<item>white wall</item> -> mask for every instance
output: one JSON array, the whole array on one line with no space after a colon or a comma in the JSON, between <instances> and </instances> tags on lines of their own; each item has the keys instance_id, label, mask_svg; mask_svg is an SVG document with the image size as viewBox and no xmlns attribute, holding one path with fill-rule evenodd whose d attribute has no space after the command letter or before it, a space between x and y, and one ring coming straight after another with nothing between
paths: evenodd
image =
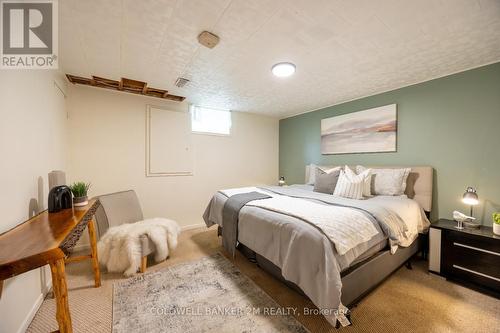
<instances>
[{"instance_id":1,"label":"white wall","mask_svg":"<svg viewBox=\"0 0 500 333\"><path fill-rule=\"evenodd\" d=\"M40 210L47 207L47 173L55 169L66 170L68 181L83 180L92 182L93 186L90 194L95 195L132 188L137 191L146 217L161 216L176 219L183 227L202 223L201 215L211 196L216 189L259 184L275 184L278 177L278 119L234 112L232 135L228 137L200 135L193 134L193 147L195 151L195 176L145 178L145 113L147 104L157 105L171 109L187 111L187 103L173 103L150 98L78 86L65 86L66 81L55 72L42 70L38 71L0 71L0 209L2 216L0 223L0 234L29 218L29 202L42 196ZM0 332L22 332L29 324L43 298L43 292L50 281L50 274L46 267L28 272L5 281L0 306ZM68 96L66 100L55 84L55 79ZM43 183L40 194L39 184L40 179Z\"/></svg>"},{"instance_id":2,"label":"white wall","mask_svg":"<svg viewBox=\"0 0 500 333\"><path fill-rule=\"evenodd\" d=\"M187 112L188 107L187 103L177 103L151 98L81 86L71 86L69 90L68 107L70 114L70 151L68 175L71 181L78 180L89 181L93 184L90 196L128 189L135 189L142 204L145 217L168 217L176 220L183 226L197 225L203 223L201 216L213 193L218 189L259 184L276 184L278 177L278 140L279 128L277 119L249 114L233 112L232 135L227 137L193 134L193 146L195 157L195 167L194 176L159 177L145 177L145 166L146 106L150 104L173 110L183 110Z\"/></svg>"},{"instance_id":3,"label":"white wall","mask_svg":"<svg viewBox=\"0 0 500 333\"><path fill-rule=\"evenodd\" d=\"M1 70L0 75L0 209L2 215L0 222L0 234L29 218L29 204L31 199L39 199L39 176L43 182L41 209L47 206L47 175L52 169L65 169L67 148L65 98L53 80L57 79L63 90L66 82L56 72L44 70ZM0 301L0 332L21 332L26 328L43 298L42 291L50 280L50 271L43 267L5 281L2 297Z\"/></svg>"}]
</instances>

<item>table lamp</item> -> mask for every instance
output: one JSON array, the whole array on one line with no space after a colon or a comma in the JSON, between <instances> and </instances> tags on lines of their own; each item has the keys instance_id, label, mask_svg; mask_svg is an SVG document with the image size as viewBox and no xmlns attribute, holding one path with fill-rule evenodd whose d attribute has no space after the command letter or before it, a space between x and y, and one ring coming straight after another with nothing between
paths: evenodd
<instances>
[{"instance_id":1,"label":"table lamp","mask_svg":"<svg viewBox=\"0 0 500 333\"><path fill-rule=\"evenodd\" d=\"M479 203L478 198L478 196L475 189L474 188L469 186L470 187L467 187L466 191L463 195L462 202L468 205L470 205L470 215L472 218L473 214L473 206L478 204Z\"/></svg>"}]
</instances>

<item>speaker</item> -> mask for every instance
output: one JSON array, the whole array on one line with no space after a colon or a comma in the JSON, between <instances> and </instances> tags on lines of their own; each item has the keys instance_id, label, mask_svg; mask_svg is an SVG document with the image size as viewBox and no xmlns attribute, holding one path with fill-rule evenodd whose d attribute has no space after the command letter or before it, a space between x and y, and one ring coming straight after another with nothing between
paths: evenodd
<instances>
[{"instance_id":1,"label":"speaker","mask_svg":"<svg viewBox=\"0 0 500 333\"><path fill-rule=\"evenodd\" d=\"M72 195L71 191L69 187L65 185L56 186L51 189L49 193L48 200L48 212L53 213L58 212L64 209L72 208Z\"/></svg>"}]
</instances>

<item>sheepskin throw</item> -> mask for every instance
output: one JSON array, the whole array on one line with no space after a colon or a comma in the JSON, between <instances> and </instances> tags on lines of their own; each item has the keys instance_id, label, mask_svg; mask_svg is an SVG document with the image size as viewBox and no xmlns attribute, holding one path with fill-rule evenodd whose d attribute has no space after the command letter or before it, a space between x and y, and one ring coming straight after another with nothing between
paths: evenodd
<instances>
[{"instance_id":1,"label":"sheepskin throw","mask_svg":"<svg viewBox=\"0 0 500 333\"><path fill-rule=\"evenodd\" d=\"M155 261L158 262L165 260L169 255L169 251L175 249L177 245L177 238L180 231L179 225L174 221L162 218L154 218L128 224L124 224L110 228L101 238L98 243L99 262L106 267L109 272L124 272L124 276L130 276L136 273L140 266L142 254L142 246L141 237L148 236L155 246Z\"/></svg>"}]
</instances>

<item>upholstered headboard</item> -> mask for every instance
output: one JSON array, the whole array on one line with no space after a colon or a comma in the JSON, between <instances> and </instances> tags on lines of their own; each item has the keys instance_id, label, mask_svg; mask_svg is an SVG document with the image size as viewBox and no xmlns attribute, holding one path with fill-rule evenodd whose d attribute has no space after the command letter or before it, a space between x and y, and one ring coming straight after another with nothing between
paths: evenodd
<instances>
[{"instance_id":1,"label":"upholstered headboard","mask_svg":"<svg viewBox=\"0 0 500 333\"><path fill-rule=\"evenodd\" d=\"M411 171L407 180L407 185L405 193L408 197L418 202L426 212L430 212L432 208L433 173L433 168L429 166L405 166L411 168ZM406 168L399 166L365 166L372 168ZM310 165L306 165L305 182L308 183ZM331 168L335 166L327 166Z\"/></svg>"}]
</instances>

